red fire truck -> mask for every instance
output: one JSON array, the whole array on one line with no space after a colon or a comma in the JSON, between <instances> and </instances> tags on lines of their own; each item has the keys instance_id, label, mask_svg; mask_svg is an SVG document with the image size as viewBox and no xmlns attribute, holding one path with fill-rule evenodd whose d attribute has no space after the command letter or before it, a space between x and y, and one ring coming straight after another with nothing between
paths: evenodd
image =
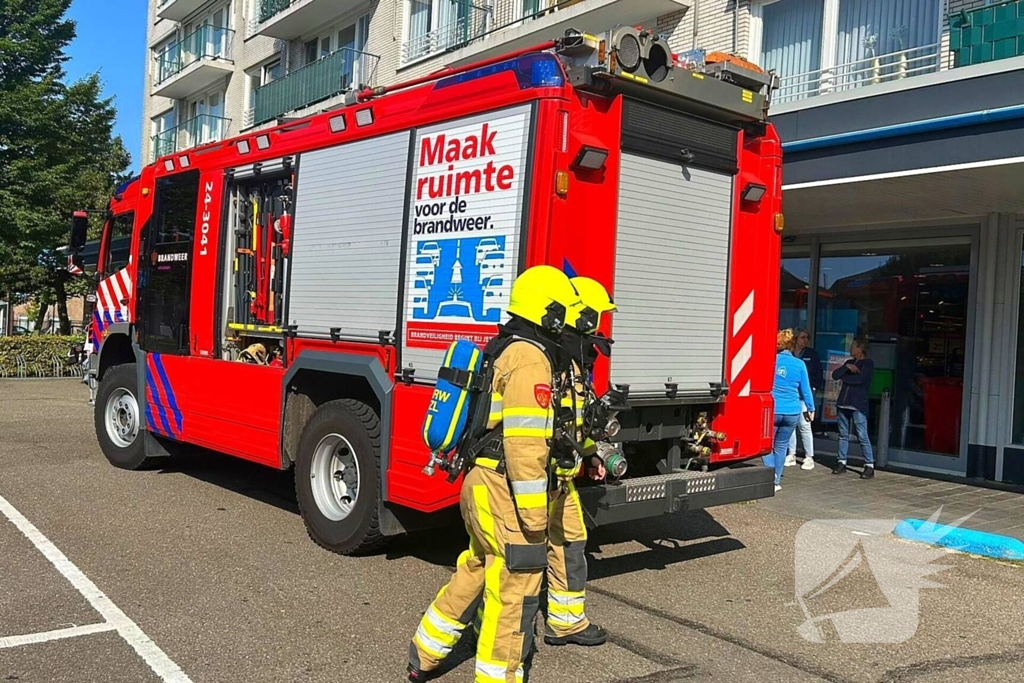
<instances>
[{"instance_id":1,"label":"red fire truck","mask_svg":"<svg viewBox=\"0 0 1024 683\"><path fill-rule=\"evenodd\" d=\"M497 332L515 275L534 264L548 264L604 282L620 306L603 331L616 340L612 355L594 369L598 392L615 387L627 397L616 440L629 461L624 479L581 487L589 524L595 525L773 495L772 472L753 459L770 451L773 427L772 385L780 255L781 146L766 116L771 79L736 65L681 66L658 35L636 28L620 28L599 36L574 33L546 44L392 86L356 91L334 109L161 158L116 192L109 206L98 269L91 369L99 383L94 420L101 449L114 466L136 470L188 443L295 473L298 504L312 539L330 550L351 554L378 546L385 537L438 523L458 502L458 487L422 471L430 458L419 433L445 347L460 336L482 343ZM112 241L130 234L127 263L114 263ZM75 219L71 249L82 244L83 222Z\"/></svg>"}]
</instances>

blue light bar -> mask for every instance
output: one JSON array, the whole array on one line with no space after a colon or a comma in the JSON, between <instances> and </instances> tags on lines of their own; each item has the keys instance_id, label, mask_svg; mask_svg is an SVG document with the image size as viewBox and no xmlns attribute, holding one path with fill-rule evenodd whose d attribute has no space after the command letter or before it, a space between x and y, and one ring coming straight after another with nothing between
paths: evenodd
<instances>
[{"instance_id":1,"label":"blue light bar","mask_svg":"<svg viewBox=\"0 0 1024 683\"><path fill-rule=\"evenodd\" d=\"M521 89L548 87L560 87L564 85L564 76L560 62L553 55L546 53L532 53L510 60L475 69L442 79L436 84L435 89L458 85L505 72L514 71Z\"/></svg>"},{"instance_id":2,"label":"blue light bar","mask_svg":"<svg viewBox=\"0 0 1024 683\"><path fill-rule=\"evenodd\" d=\"M120 199L123 195L126 190L134 183L140 180L141 176L139 175L131 178L123 183L115 189L114 194L114 198Z\"/></svg>"}]
</instances>

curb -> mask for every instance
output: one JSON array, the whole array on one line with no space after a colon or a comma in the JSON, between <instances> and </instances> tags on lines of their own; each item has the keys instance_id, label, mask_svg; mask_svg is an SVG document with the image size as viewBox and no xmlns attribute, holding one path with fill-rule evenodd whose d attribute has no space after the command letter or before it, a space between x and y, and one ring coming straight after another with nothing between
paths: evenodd
<instances>
[{"instance_id":1,"label":"curb","mask_svg":"<svg viewBox=\"0 0 1024 683\"><path fill-rule=\"evenodd\" d=\"M897 536L904 539L952 549L961 552L1005 560L1024 561L1024 542L1015 538L974 530L933 524L932 522L914 519L905 519L897 524L893 532Z\"/></svg>"}]
</instances>

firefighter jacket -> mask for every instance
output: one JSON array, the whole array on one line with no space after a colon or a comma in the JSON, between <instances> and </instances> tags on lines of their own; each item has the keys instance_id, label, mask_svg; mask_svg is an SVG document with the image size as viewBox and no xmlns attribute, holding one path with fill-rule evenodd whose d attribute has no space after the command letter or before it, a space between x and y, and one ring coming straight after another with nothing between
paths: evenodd
<instances>
[{"instance_id":1,"label":"firefighter jacket","mask_svg":"<svg viewBox=\"0 0 1024 683\"><path fill-rule=\"evenodd\" d=\"M517 511L525 531L542 532L546 530L549 474L548 466L554 419L552 388L552 367L547 355L540 346L530 341L522 340L511 343L494 362L490 413L488 428L502 427L504 464Z\"/></svg>"}]
</instances>

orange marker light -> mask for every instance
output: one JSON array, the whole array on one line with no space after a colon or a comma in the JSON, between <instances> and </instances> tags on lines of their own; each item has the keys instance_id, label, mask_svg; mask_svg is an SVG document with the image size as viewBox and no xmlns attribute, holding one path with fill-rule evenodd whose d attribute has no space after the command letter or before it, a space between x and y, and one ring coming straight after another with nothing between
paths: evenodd
<instances>
[{"instance_id":1,"label":"orange marker light","mask_svg":"<svg viewBox=\"0 0 1024 683\"><path fill-rule=\"evenodd\" d=\"M782 234L785 226L785 221L783 213L779 212L774 214L774 229L777 234Z\"/></svg>"},{"instance_id":2,"label":"orange marker light","mask_svg":"<svg viewBox=\"0 0 1024 683\"><path fill-rule=\"evenodd\" d=\"M558 196L563 198L567 196L569 187L569 174L564 171L556 171L556 193Z\"/></svg>"},{"instance_id":3,"label":"orange marker light","mask_svg":"<svg viewBox=\"0 0 1024 683\"><path fill-rule=\"evenodd\" d=\"M142 188L141 193L143 197L149 196L150 192L149 188Z\"/></svg>"}]
</instances>

